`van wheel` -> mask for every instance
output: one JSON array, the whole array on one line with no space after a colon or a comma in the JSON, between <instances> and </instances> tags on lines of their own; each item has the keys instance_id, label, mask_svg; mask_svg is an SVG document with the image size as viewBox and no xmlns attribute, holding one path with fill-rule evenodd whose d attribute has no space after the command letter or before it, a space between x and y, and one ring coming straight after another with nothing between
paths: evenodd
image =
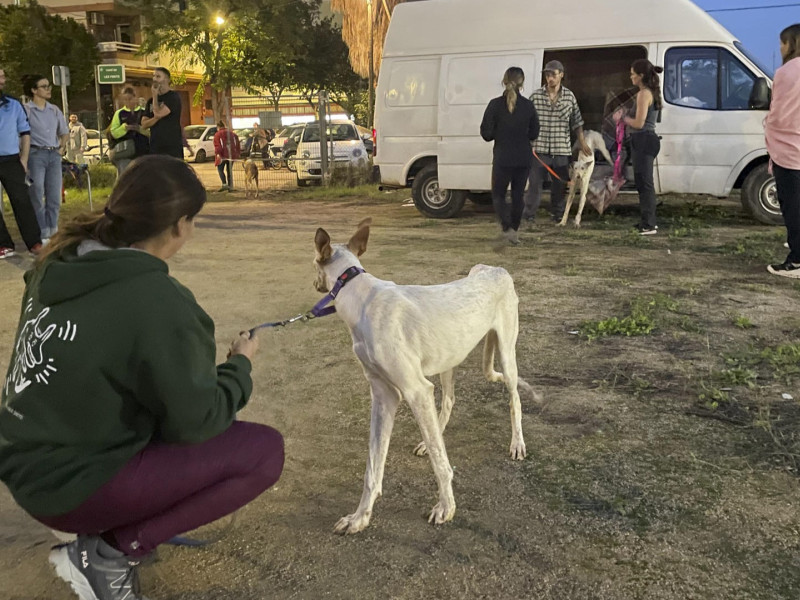
<instances>
[{"instance_id":1,"label":"van wheel","mask_svg":"<svg viewBox=\"0 0 800 600\"><path fill-rule=\"evenodd\" d=\"M475 204L480 205L493 205L492 194L487 192L488 193L468 192L468 199Z\"/></svg>"},{"instance_id":2,"label":"van wheel","mask_svg":"<svg viewBox=\"0 0 800 600\"><path fill-rule=\"evenodd\" d=\"M434 218L451 218L457 215L462 209L466 200L466 192L462 190L446 190L439 187L437 165L433 163L426 166L419 171L415 177L412 186L412 195L415 205L420 212L427 216Z\"/></svg>"},{"instance_id":3,"label":"van wheel","mask_svg":"<svg viewBox=\"0 0 800 600\"><path fill-rule=\"evenodd\" d=\"M299 187L309 187L311 184L311 180L301 179L298 176L296 180L298 188Z\"/></svg>"},{"instance_id":4,"label":"van wheel","mask_svg":"<svg viewBox=\"0 0 800 600\"><path fill-rule=\"evenodd\" d=\"M741 200L744 210L759 222L770 225L779 225L784 223L777 195L776 179L768 173L768 164L764 163L754 168L748 175L743 184L741 194Z\"/></svg>"}]
</instances>

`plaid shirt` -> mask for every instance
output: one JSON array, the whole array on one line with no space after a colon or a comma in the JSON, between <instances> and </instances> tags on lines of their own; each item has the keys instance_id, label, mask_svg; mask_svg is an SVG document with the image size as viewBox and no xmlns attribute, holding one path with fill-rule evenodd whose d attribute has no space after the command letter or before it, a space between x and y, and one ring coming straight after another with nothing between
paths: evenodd
<instances>
[{"instance_id":1,"label":"plaid shirt","mask_svg":"<svg viewBox=\"0 0 800 600\"><path fill-rule=\"evenodd\" d=\"M540 123L540 133L538 138L532 146L537 153L558 156L572 155L572 147L570 135L571 131L583 126L584 122L574 95L570 90L562 85L555 103L551 102L546 87L545 85L539 89L535 90L530 97L537 111Z\"/></svg>"}]
</instances>

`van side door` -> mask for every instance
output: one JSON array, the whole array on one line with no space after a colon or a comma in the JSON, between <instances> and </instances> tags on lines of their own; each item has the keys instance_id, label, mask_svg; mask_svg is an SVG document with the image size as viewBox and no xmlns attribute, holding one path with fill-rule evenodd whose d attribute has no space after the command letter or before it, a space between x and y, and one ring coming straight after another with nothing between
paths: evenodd
<instances>
[{"instance_id":1,"label":"van side door","mask_svg":"<svg viewBox=\"0 0 800 600\"><path fill-rule=\"evenodd\" d=\"M526 78L522 94L527 97L539 84L540 78L542 50L521 50L516 52L459 54L443 56L441 72L438 111L438 140L437 154L439 185L445 189L482 191L491 189L492 144L485 142L480 136L480 125L486 108L490 100L501 95L504 90L501 82L505 71L512 66L523 68Z\"/></svg>"},{"instance_id":2,"label":"van side door","mask_svg":"<svg viewBox=\"0 0 800 600\"><path fill-rule=\"evenodd\" d=\"M659 44L658 55L664 68L662 85L663 105L662 118L656 129L662 137L661 152L657 160L661 192L694 193L727 196L735 179L731 172L746 158L766 154L762 122L766 113L762 110L750 110L749 98L758 76L733 47L713 44Z\"/></svg>"}]
</instances>

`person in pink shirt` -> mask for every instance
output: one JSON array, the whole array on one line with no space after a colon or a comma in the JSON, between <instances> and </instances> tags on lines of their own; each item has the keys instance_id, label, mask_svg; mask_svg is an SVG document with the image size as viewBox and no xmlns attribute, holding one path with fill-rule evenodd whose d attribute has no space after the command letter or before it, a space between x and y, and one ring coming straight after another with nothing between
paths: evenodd
<instances>
[{"instance_id":1,"label":"person in pink shirt","mask_svg":"<svg viewBox=\"0 0 800 600\"><path fill-rule=\"evenodd\" d=\"M781 264L768 265L767 270L773 274L800 280L800 22L784 29L780 35L780 50L784 64L776 71L773 83L773 96L770 111L765 121L765 136L773 173L775 177L778 198L787 231L787 239L790 251L785 261Z\"/></svg>"}]
</instances>

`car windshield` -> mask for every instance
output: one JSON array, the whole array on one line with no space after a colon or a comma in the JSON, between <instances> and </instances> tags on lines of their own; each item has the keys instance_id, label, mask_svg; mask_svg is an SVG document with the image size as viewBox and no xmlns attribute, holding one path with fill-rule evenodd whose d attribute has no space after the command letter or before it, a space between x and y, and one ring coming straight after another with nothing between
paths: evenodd
<instances>
[{"instance_id":1,"label":"car windshield","mask_svg":"<svg viewBox=\"0 0 800 600\"><path fill-rule=\"evenodd\" d=\"M202 135L206 128L205 126L190 126L185 128L185 135L188 140L195 140L200 139Z\"/></svg>"},{"instance_id":2,"label":"car windshield","mask_svg":"<svg viewBox=\"0 0 800 600\"><path fill-rule=\"evenodd\" d=\"M774 70L767 66L758 58L744 46L744 45L737 41L734 42L735 47L751 61L758 68L768 77L772 80L774 77Z\"/></svg>"},{"instance_id":3,"label":"car windshield","mask_svg":"<svg viewBox=\"0 0 800 600\"><path fill-rule=\"evenodd\" d=\"M328 139L334 141L343 141L358 140L359 138L356 133L354 127L348 124L331 124L326 129ZM303 136L303 142L320 142L320 130L318 125L308 125Z\"/></svg>"}]
</instances>

